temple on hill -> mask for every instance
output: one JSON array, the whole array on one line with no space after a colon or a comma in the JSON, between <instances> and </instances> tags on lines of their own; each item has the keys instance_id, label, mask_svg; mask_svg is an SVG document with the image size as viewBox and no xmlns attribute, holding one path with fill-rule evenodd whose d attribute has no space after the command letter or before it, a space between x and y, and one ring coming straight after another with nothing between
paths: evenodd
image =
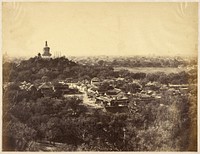
<instances>
[{"instance_id":1,"label":"temple on hill","mask_svg":"<svg viewBox=\"0 0 200 154\"><path fill-rule=\"evenodd\" d=\"M50 52L50 46L49 48L46 40L45 42L45 47L43 48L43 52L42 57L45 58L50 58L52 54Z\"/></svg>"}]
</instances>

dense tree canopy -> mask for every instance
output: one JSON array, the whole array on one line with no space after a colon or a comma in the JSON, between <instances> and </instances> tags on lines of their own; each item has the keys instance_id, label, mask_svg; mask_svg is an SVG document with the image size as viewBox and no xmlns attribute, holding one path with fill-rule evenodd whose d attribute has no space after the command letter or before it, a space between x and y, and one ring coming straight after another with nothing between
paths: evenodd
<instances>
[{"instance_id":1,"label":"dense tree canopy","mask_svg":"<svg viewBox=\"0 0 200 154\"><path fill-rule=\"evenodd\" d=\"M165 74L165 72L147 73L130 72L127 70L114 71L113 65L128 65L139 66L143 65L172 66L176 66L181 63L184 65L184 62L180 60L160 60L156 62L137 59L133 64L131 59L122 62L118 60L112 61L110 66L108 62L102 60L93 65L84 65L73 62L64 57L52 59L43 59L35 57L23 61L19 64L12 62L3 64L3 79L5 87L3 89L3 150L26 151L24 150L37 151L41 150L41 144L44 143L56 148L57 151L167 151L176 151L193 150L197 148L197 145L190 141L196 136L197 128L197 70L177 73ZM22 81L30 82L37 86L45 82L50 81L54 84L61 80L69 79L75 82L90 80L94 77L97 77L104 81L98 89L104 91L116 88L121 89L129 98L128 111L124 113L113 113L100 109L92 108L84 104L82 100L76 97L67 98L59 97L62 93L56 92L50 97L45 97L41 90L37 90L34 86L29 90L21 89L20 85ZM140 99L139 102L136 96L149 84L154 86L150 87L162 96L158 99ZM173 92L161 90L161 84L166 86L170 84L189 84L188 92L175 94ZM145 64L140 63L146 61Z\"/></svg>"}]
</instances>

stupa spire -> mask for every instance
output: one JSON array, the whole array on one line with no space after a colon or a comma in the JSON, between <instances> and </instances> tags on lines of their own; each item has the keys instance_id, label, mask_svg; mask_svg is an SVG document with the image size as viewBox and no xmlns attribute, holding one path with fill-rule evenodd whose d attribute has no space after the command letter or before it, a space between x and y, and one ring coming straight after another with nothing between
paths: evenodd
<instances>
[{"instance_id":1,"label":"stupa spire","mask_svg":"<svg viewBox=\"0 0 200 154\"><path fill-rule=\"evenodd\" d=\"M44 46L43 50L44 51L42 55L44 58L50 58L51 57L50 48L50 46L49 48L46 40L45 43L45 48Z\"/></svg>"}]
</instances>

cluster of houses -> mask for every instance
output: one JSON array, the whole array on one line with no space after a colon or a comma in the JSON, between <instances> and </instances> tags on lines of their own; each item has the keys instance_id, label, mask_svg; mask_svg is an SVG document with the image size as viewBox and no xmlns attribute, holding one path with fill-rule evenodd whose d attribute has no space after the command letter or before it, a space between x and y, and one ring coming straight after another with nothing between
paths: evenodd
<instances>
[{"instance_id":1,"label":"cluster of houses","mask_svg":"<svg viewBox=\"0 0 200 154\"><path fill-rule=\"evenodd\" d=\"M50 82L44 79L46 77L42 77L42 82L35 84L29 83L25 81L20 83L19 87L21 90L32 91L39 91L45 97L63 98L74 97L78 97L84 101L84 95L86 95L88 99L94 100L93 103L101 106L106 109L114 109L127 108L130 101L130 98L136 102L144 101L147 102L151 100L157 99L161 99L164 91L172 95L186 95L188 91L188 85L163 85L157 82L149 82L142 86L138 83L137 83L140 90L136 92L125 91L119 88L115 84L115 82L121 81L130 83L122 78L102 80L96 77L90 80L92 81L85 80L81 82L73 82L73 79L68 79L61 81L54 82ZM106 82L109 83L106 88L102 88L102 84ZM131 82L136 82L135 80Z\"/></svg>"},{"instance_id":2,"label":"cluster of houses","mask_svg":"<svg viewBox=\"0 0 200 154\"><path fill-rule=\"evenodd\" d=\"M105 107L106 109L111 108L121 108L128 107L129 100L125 93L120 89L116 88L112 85L110 85L105 89L100 88L101 84L102 84L101 80L95 77L91 81L90 87L87 91L87 95L92 98L95 98L95 103L99 104Z\"/></svg>"},{"instance_id":3,"label":"cluster of houses","mask_svg":"<svg viewBox=\"0 0 200 154\"><path fill-rule=\"evenodd\" d=\"M54 82L56 83L48 82L44 82L37 84L32 84L25 81L23 82L21 82L19 86L20 89L23 90L29 91L34 90L40 91L43 95L45 97L55 97L59 98L62 97L66 98L68 97L72 97L76 95L78 95L77 96L81 94L79 90L76 88L72 88L66 83L62 81L60 82Z\"/></svg>"},{"instance_id":4,"label":"cluster of houses","mask_svg":"<svg viewBox=\"0 0 200 154\"><path fill-rule=\"evenodd\" d=\"M75 96L81 98L79 99L83 99L85 93L86 94L88 98L95 100L94 103L98 104L106 108L120 108L127 107L129 102L129 100L125 93L120 89L110 86L106 89L100 89L101 84L102 86L102 80L101 82L99 78L94 78L89 82L90 81L79 82L75 82L75 83L68 79L64 81L54 82L56 83L49 82L45 80L42 82L38 84L32 84L25 81L20 83L19 88L22 90L30 91L34 89L35 90L40 91L43 95L45 97L54 97L59 98L63 97L65 98L70 97L74 97Z\"/></svg>"},{"instance_id":5,"label":"cluster of houses","mask_svg":"<svg viewBox=\"0 0 200 154\"><path fill-rule=\"evenodd\" d=\"M99 88L102 83L100 79L94 77L91 81L90 88L87 89L87 93L89 97L94 98L95 98L96 102L97 103L102 105L106 108L112 108L110 107L116 108L120 108L127 107L129 102L130 102L130 98L138 103L142 102L140 101L144 101L147 103L152 100L160 100L164 94L165 95L167 93L171 95L177 95L182 96L187 95L189 87L189 85L188 84L174 85L171 84L167 85L161 84L157 82L149 82L144 85L143 86L139 84L139 81L132 81L133 83L135 82L137 83L140 90L136 92L125 91L120 89L116 88L116 86L112 84L106 90ZM114 79L115 81L120 80L124 80L126 83L125 79L120 79L116 78L118 79Z\"/></svg>"}]
</instances>

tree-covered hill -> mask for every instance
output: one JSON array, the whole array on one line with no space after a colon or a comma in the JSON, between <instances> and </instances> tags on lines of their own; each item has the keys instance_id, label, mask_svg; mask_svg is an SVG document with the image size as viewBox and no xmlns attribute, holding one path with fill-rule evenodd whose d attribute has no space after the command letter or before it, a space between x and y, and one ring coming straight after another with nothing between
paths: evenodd
<instances>
[{"instance_id":1,"label":"tree-covered hill","mask_svg":"<svg viewBox=\"0 0 200 154\"><path fill-rule=\"evenodd\" d=\"M14 62L7 62L3 64L3 81L6 82L17 82L26 81L33 82L36 80L41 80L43 76L47 76L49 80L60 79L73 78L74 80L77 79L90 79L96 76L109 76L114 75L114 69L107 66L86 66L79 64L78 64L73 61L69 60L65 57L61 57L53 59L43 59L40 57L36 57L21 61L22 62L18 64Z\"/></svg>"},{"instance_id":2,"label":"tree-covered hill","mask_svg":"<svg viewBox=\"0 0 200 154\"><path fill-rule=\"evenodd\" d=\"M42 59L41 57L37 57L36 55L36 57L21 61L22 62L18 64L14 62L7 62L3 64L3 81L33 81L37 79L41 79L43 77L41 76L47 75L52 78L56 78L59 74L60 72L64 72L64 70L66 67L70 67L77 66L77 64L75 62L71 61L64 57L57 58L53 59Z\"/></svg>"}]
</instances>

